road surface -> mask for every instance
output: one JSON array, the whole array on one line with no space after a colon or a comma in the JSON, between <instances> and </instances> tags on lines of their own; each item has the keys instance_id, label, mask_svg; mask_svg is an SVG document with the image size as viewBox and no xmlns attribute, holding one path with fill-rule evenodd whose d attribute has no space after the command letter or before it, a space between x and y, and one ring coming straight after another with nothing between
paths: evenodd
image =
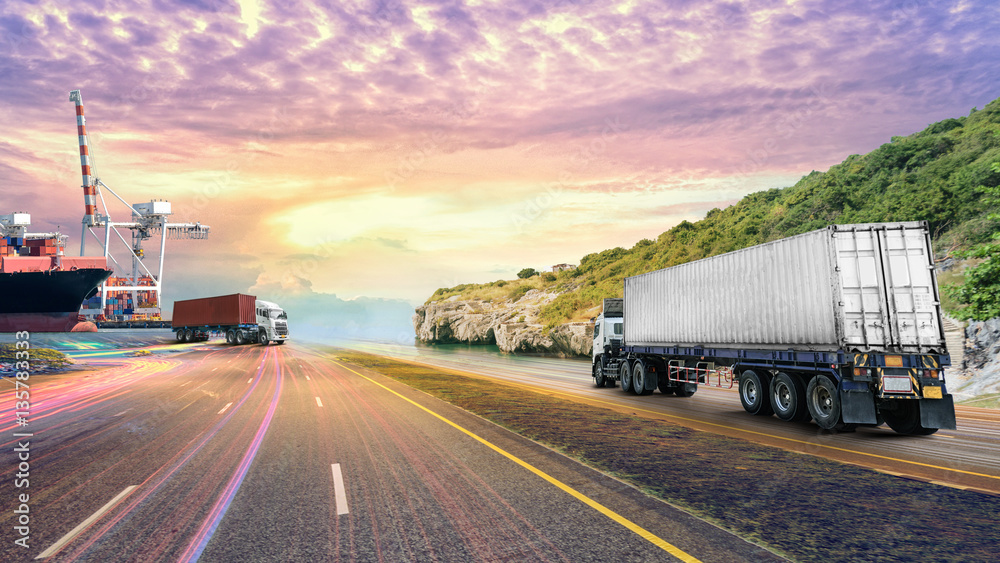
<instances>
[{"instance_id":1,"label":"road surface","mask_svg":"<svg viewBox=\"0 0 1000 563\"><path fill-rule=\"evenodd\" d=\"M654 418L660 418L686 426L860 465L887 472L959 488L973 489L1000 494L1000 410L956 406L957 430L942 430L931 436L901 436L886 427L860 429L851 433L836 433L823 430L811 423L786 423L774 417L754 417L743 410L736 389L702 386L692 398L682 398L657 392L647 396L627 395L618 388L594 388L589 360L506 355L469 347L418 347L376 343L355 342L349 346L356 349L523 385L539 391Z\"/></svg>"},{"instance_id":2,"label":"road surface","mask_svg":"<svg viewBox=\"0 0 1000 563\"><path fill-rule=\"evenodd\" d=\"M149 356L126 358L118 350L79 351L97 369L56 375L32 374L26 427L16 424L12 393L2 394L9 403L0 412L2 527L5 532L4 561L463 561L775 561L778 557L528 440L373 372L339 364L294 343L283 346L165 345Z\"/></svg>"}]
</instances>

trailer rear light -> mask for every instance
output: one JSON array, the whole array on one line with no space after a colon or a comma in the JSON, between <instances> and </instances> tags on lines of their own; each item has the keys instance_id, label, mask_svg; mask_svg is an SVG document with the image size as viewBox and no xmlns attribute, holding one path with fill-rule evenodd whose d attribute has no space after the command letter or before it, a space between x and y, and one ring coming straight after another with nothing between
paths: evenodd
<instances>
[{"instance_id":1,"label":"trailer rear light","mask_svg":"<svg viewBox=\"0 0 1000 563\"><path fill-rule=\"evenodd\" d=\"M864 368L856 368L858 367L854 368L854 375L857 376L868 376L868 369Z\"/></svg>"},{"instance_id":2,"label":"trailer rear light","mask_svg":"<svg viewBox=\"0 0 1000 563\"><path fill-rule=\"evenodd\" d=\"M935 370L929 370L926 373L927 378L936 379L938 378L938 372Z\"/></svg>"}]
</instances>

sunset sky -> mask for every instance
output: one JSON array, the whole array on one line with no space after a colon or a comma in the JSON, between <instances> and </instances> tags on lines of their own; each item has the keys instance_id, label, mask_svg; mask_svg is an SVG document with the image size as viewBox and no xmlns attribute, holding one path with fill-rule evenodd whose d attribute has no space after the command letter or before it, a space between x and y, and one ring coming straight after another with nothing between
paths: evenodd
<instances>
[{"instance_id":1,"label":"sunset sky","mask_svg":"<svg viewBox=\"0 0 1000 563\"><path fill-rule=\"evenodd\" d=\"M578 261L585 254L654 237L683 219L695 220L752 192L781 186L945 118L962 116L1000 95L1000 6L994 1L757 1L726 3L691 1L315 2L247 0L21 2L6 0L0 9L0 111L5 133L0 141L0 212L29 211L36 232L60 227L78 250L83 206L74 109L67 92L81 89L98 177L133 203L168 198L178 220L202 221L213 229L206 241L168 241L167 300L234 292L381 297L420 303L438 287L515 277L519 269Z\"/></svg>"}]
</instances>

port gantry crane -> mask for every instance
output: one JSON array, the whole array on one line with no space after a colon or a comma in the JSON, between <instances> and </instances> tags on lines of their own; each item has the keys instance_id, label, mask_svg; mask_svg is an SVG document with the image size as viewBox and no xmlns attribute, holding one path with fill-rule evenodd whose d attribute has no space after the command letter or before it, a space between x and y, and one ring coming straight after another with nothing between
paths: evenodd
<instances>
[{"instance_id":1,"label":"port gantry crane","mask_svg":"<svg viewBox=\"0 0 1000 563\"><path fill-rule=\"evenodd\" d=\"M100 286L101 310L83 309L84 314L95 314L105 311L108 292L130 291L136 306L140 303L136 291L154 291L156 298L156 310L137 308L136 313L158 313L162 302L161 297L166 239L206 239L211 228L198 222L176 223L168 222L168 217L172 214L170 201L157 200L136 204L130 204L94 174L89 149L89 140L80 90L72 90L68 99L75 103L79 141L85 211L82 222L80 256L85 254L86 238L88 232L102 245L105 257L113 263L116 271L124 270L125 285L108 286L106 282ZM150 239L156 235L160 236L158 266L155 275L144 262L143 242ZM131 221L117 222L112 220L104 195L105 191L126 206L131 215ZM111 252L112 232L128 250L131 268L126 271ZM131 244L126 240L118 229L127 229L131 231ZM143 275L152 281L152 285L140 285L140 279ZM94 230L104 228L103 241Z\"/></svg>"}]
</instances>

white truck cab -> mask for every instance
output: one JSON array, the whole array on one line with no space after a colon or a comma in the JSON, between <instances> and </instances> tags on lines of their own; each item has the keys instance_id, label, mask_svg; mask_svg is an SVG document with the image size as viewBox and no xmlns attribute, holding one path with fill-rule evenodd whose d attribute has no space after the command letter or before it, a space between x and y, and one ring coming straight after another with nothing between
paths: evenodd
<instances>
[{"instance_id":1,"label":"white truck cab","mask_svg":"<svg viewBox=\"0 0 1000 563\"><path fill-rule=\"evenodd\" d=\"M592 357L596 362L599 357L605 351L605 347L609 347L613 345L612 340L617 341L619 346L623 338L623 329L624 325L622 316L612 317L605 317L605 313L602 312L595 320L594 333L594 339Z\"/></svg>"},{"instance_id":2,"label":"white truck cab","mask_svg":"<svg viewBox=\"0 0 1000 563\"><path fill-rule=\"evenodd\" d=\"M274 303L260 300L256 300L256 316L258 327L258 339L260 343L265 345L269 342L273 342L276 344L283 344L288 338L287 314L281 307Z\"/></svg>"},{"instance_id":3,"label":"white truck cab","mask_svg":"<svg viewBox=\"0 0 1000 563\"><path fill-rule=\"evenodd\" d=\"M600 315L594 320L594 338L592 352L593 375L595 382L597 387L614 386L618 371L621 357L620 353L623 343L624 326L623 309L623 298L605 298L603 304L603 309Z\"/></svg>"}]
</instances>

